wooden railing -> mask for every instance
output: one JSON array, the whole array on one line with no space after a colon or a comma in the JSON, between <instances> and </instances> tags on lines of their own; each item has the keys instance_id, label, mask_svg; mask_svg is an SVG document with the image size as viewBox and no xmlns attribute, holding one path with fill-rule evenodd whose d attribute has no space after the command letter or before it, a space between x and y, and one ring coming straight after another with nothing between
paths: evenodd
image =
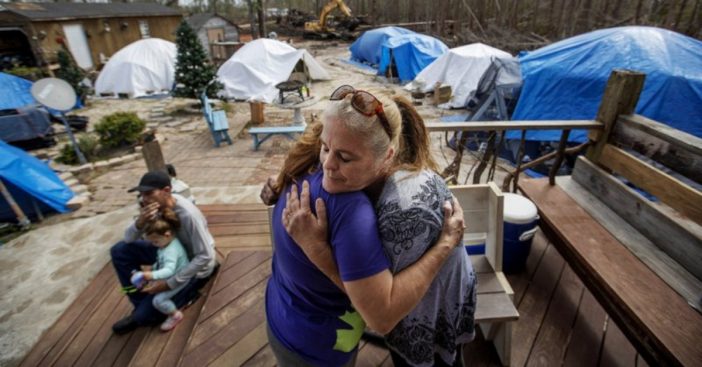
<instances>
[{"instance_id":1,"label":"wooden railing","mask_svg":"<svg viewBox=\"0 0 702 367\"><path fill-rule=\"evenodd\" d=\"M473 132L478 131L489 132L486 149L473 176L473 183L479 183L483 172L492 159L489 173L494 171L499 150L504 143L506 131L521 131L521 139L516 161L517 165L515 169L507 173L502 185L503 191L509 191L510 183L514 183L511 191L515 191L520 172L554 158L555 160L549 171L549 184L554 185L556 175L566 155L576 154L588 148L587 157L594 161L598 161L606 144L613 134L634 134L620 127L614 128L618 119L626 121L640 121L645 118L638 116L634 117L633 113L642 88L645 75L637 72L625 70L615 70L611 74L595 120L514 121L429 122L425 123L430 132ZM562 130L558 146L555 151L523 164L526 130ZM456 184L464 149L469 134L461 134L457 142L457 151L454 160L441 173L449 183ZM572 129L589 130L588 141L577 146L567 148L568 138ZM692 175L699 176L701 162L696 162L690 170L698 170ZM652 130L664 131L661 126ZM625 123L618 126L627 126L633 123ZM674 163L675 156L668 159Z\"/></svg>"},{"instance_id":2,"label":"wooden railing","mask_svg":"<svg viewBox=\"0 0 702 367\"><path fill-rule=\"evenodd\" d=\"M473 177L473 184L479 183L483 172L491 160L491 171L494 171L499 150L505 139L505 131L521 131L520 145L517 154L517 165L514 170L508 172L502 184L502 191L509 191L510 183L514 183L511 191L515 192L520 172L543 163L549 159L557 158L549 172L550 181L553 182L565 155L575 154L584 150L591 142L586 142L574 147L565 148L572 129L580 129L598 131L604 129L604 124L595 120L541 120L539 121L482 121L460 122L425 122L429 132L490 132L487 142L487 146ZM557 150L526 163L522 162L524 155L527 130L562 130L561 136ZM461 134L457 142L457 152L453 162L446 167L442 173L449 183L456 184L464 149L469 134ZM497 133L501 133L498 141Z\"/></svg>"}]
</instances>

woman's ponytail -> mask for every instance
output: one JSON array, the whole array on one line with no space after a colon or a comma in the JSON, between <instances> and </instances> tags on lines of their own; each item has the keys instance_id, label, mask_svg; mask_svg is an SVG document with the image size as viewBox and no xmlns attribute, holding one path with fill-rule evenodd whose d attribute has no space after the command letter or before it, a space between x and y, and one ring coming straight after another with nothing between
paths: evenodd
<instances>
[{"instance_id":1,"label":"woman's ponytail","mask_svg":"<svg viewBox=\"0 0 702 367\"><path fill-rule=\"evenodd\" d=\"M412 171L418 171L424 169L429 169L437 172L438 166L431 153L430 144L429 133L422 118L408 99L401 96L397 96L392 99L397 106L400 112L402 120L402 126L400 140L400 148L397 157L397 161L402 168Z\"/></svg>"}]
</instances>

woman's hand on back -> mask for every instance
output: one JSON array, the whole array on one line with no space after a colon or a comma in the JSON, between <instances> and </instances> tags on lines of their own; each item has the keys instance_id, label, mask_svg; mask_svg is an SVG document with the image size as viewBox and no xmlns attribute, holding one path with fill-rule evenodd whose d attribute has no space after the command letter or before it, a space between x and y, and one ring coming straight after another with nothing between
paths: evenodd
<instances>
[{"instance_id":1,"label":"woman's hand on back","mask_svg":"<svg viewBox=\"0 0 702 367\"><path fill-rule=\"evenodd\" d=\"M310 208L309 182L303 181L302 190L298 198L297 186L293 184L290 192L287 196L287 203L282 215L282 221L287 232L300 247L310 260L315 264L318 262L320 254L325 253L330 249L327 240L327 225L326 208L322 199L318 198L315 203L317 215L313 214Z\"/></svg>"},{"instance_id":2,"label":"woman's hand on back","mask_svg":"<svg viewBox=\"0 0 702 367\"><path fill-rule=\"evenodd\" d=\"M463 211L457 199L453 197L451 202L447 201L443 204L444 214L444 221L442 231L438 241L437 240L437 245L445 245L454 248L461 244L462 242L465 226Z\"/></svg>"}]
</instances>

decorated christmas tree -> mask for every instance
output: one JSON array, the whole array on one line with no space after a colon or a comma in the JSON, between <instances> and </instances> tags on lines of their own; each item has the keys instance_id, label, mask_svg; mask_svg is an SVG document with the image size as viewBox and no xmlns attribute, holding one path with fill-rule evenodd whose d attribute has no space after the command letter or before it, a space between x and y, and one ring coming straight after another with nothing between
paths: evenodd
<instances>
[{"instance_id":1,"label":"decorated christmas tree","mask_svg":"<svg viewBox=\"0 0 702 367\"><path fill-rule=\"evenodd\" d=\"M175 80L176 78L175 96L180 97L195 98L199 98L202 91L215 77L216 73L194 31L187 22L183 21L176 31L176 42L177 50L176 71ZM216 81L208 87L208 97L215 97L216 93L221 89L222 85Z\"/></svg>"}]
</instances>

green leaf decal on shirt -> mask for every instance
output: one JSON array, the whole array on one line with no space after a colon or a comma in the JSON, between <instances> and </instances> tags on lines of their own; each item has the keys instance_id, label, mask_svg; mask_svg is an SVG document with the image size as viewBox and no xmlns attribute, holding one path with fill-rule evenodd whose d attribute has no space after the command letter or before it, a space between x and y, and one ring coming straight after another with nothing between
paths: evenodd
<instances>
[{"instance_id":1,"label":"green leaf decal on shirt","mask_svg":"<svg viewBox=\"0 0 702 367\"><path fill-rule=\"evenodd\" d=\"M357 346L365 328L365 322L357 311L351 312L346 311L344 315L343 315L338 318L353 328L351 329L336 329L337 339L333 349L347 353L353 350Z\"/></svg>"}]
</instances>

